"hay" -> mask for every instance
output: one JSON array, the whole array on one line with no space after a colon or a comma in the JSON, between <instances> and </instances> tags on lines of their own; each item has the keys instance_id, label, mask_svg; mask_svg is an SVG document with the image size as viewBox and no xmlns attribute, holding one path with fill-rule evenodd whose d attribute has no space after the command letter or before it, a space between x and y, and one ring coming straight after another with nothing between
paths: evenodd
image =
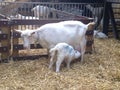
<instances>
[{"instance_id":1,"label":"hay","mask_svg":"<svg viewBox=\"0 0 120 90\"><path fill-rule=\"evenodd\" d=\"M1 63L0 66L0 90L119 90L120 88L120 45L120 41L115 40L111 38L111 39L100 40L96 39L95 40L96 53L90 54L86 54L84 59L84 63L76 62L71 65L71 69L68 70L66 67L62 66L61 69L60 73L55 73L55 71L53 70L48 70L49 60L45 58L41 58L37 60L29 61L18 61L14 62L12 61L9 63Z\"/></svg>"}]
</instances>

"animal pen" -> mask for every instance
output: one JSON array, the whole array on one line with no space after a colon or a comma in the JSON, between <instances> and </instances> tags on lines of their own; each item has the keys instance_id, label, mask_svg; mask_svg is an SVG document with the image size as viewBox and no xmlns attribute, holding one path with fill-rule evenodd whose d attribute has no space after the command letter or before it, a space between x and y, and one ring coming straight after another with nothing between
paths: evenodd
<instances>
[{"instance_id":1,"label":"animal pen","mask_svg":"<svg viewBox=\"0 0 120 90\"><path fill-rule=\"evenodd\" d=\"M94 20L95 16L93 15L91 16L90 12L86 12L86 15L82 13L85 9L85 5L86 7L87 3L57 3L39 2L26 2L22 3L18 2L1 2L0 7L1 11L0 12L4 14L4 16L2 15L1 14L2 18L0 21L0 42L1 46L0 47L0 61L7 61L10 59L17 60L30 59L34 59L38 58L42 56L47 56L47 54L40 55L39 53L36 55L29 56L23 55L21 56L19 53L20 50L23 50L23 46L20 39L20 34L19 34L16 32L14 32L14 29L19 29L23 30L27 28L31 29L35 29L39 27L44 24L68 20L77 20L81 21L86 24ZM34 17L34 13L30 10L33 8L38 5L45 6L49 8L49 10L55 9L54 10L54 12L50 12L48 16L49 17L39 17L35 19L34 19L30 17ZM90 31L86 33L87 37L87 45L86 52L91 53L92 49L93 39L93 30ZM31 45L31 49L39 49L43 48L38 44L36 46L33 42ZM94 3L94 5L97 5L99 3ZM5 13L6 12L10 13L9 14L9 15ZM93 5L93 3L90 3L90 5ZM22 18L23 16L27 18ZM41 11L40 9L39 13ZM20 14L21 16L18 15Z\"/></svg>"}]
</instances>

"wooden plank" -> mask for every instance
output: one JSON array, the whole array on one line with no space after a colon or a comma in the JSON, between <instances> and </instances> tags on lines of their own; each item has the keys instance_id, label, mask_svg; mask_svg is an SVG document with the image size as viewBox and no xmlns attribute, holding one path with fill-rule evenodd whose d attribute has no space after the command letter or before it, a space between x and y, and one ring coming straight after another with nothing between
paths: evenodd
<instances>
[{"instance_id":1,"label":"wooden plank","mask_svg":"<svg viewBox=\"0 0 120 90\"><path fill-rule=\"evenodd\" d=\"M43 25L47 23L54 23L62 21L66 21L65 20L57 19L53 19L39 20L27 20L23 19L25 20L21 19L23 20L19 19L13 19L11 23L13 25ZM75 17L77 18L73 20L79 20L86 24L90 22L91 21L93 20L89 19L87 20L84 18L79 18Z\"/></svg>"},{"instance_id":2,"label":"wooden plank","mask_svg":"<svg viewBox=\"0 0 120 90\"><path fill-rule=\"evenodd\" d=\"M14 43L13 48L13 50L23 50L24 49L22 44L17 44L15 45ZM36 44L31 44L30 47L32 49L39 49L43 47L39 44L37 44L35 45Z\"/></svg>"},{"instance_id":3,"label":"wooden plank","mask_svg":"<svg viewBox=\"0 0 120 90\"><path fill-rule=\"evenodd\" d=\"M17 56L13 57L14 62L15 61L24 60L30 60L39 59L41 57L48 57L48 55L46 54L42 55L38 55L30 56Z\"/></svg>"}]
</instances>

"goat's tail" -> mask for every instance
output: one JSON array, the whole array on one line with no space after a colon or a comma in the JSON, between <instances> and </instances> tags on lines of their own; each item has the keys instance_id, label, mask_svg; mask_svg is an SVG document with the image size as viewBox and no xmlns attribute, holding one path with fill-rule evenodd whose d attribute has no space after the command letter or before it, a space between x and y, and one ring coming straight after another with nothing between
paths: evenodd
<instances>
[{"instance_id":1,"label":"goat's tail","mask_svg":"<svg viewBox=\"0 0 120 90\"><path fill-rule=\"evenodd\" d=\"M58 54L58 50L54 48L49 50L51 51L49 52L50 54L50 58L53 58L54 61L58 60L57 59Z\"/></svg>"},{"instance_id":2,"label":"goat's tail","mask_svg":"<svg viewBox=\"0 0 120 90\"><path fill-rule=\"evenodd\" d=\"M87 24L87 30L93 30L95 25L95 22L91 22Z\"/></svg>"}]
</instances>

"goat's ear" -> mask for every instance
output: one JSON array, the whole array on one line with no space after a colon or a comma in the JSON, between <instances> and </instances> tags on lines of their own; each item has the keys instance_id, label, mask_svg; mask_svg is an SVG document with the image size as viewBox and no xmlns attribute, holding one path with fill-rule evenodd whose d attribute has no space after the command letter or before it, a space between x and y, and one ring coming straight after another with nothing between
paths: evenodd
<instances>
[{"instance_id":1,"label":"goat's ear","mask_svg":"<svg viewBox=\"0 0 120 90\"><path fill-rule=\"evenodd\" d=\"M20 33L21 35L22 31L20 30L19 30L14 29L14 31Z\"/></svg>"},{"instance_id":2,"label":"goat's ear","mask_svg":"<svg viewBox=\"0 0 120 90\"><path fill-rule=\"evenodd\" d=\"M87 24L88 28L88 30L93 30L94 26L95 26L95 22L91 22Z\"/></svg>"}]
</instances>

